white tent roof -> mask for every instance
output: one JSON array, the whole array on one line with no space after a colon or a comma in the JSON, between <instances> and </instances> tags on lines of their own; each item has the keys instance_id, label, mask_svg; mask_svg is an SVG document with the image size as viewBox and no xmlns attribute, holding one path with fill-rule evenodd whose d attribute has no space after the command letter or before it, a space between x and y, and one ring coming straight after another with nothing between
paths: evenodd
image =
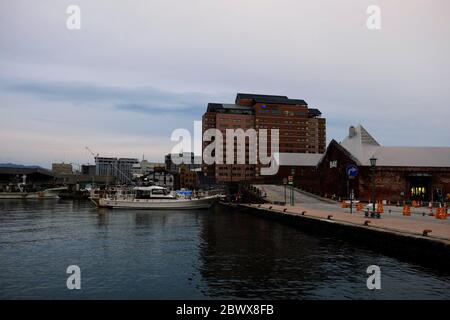
<instances>
[{"instance_id":1,"label":"white tent roof","mask_svg":"<svg viewBox=\"0 0 450 320\"><path fill-rule=\"evenodd\" d=\"M366 166L370 165L370 159L373 155L377 160L377 166L394 166L417 167L450 167L450 147L383 147L373 138L363 126L359 125L356 127L350 127L349 134L340 144L343 147L358 161L360 165Z\"/></svg>"},{"instance_id":2,"label":"white tent roof","mask_svg":"<svg viewBox=\"0 0 450 320\"><path fill-rule=\"evenodd\" d=\"M316 166L319 162L323 156L323 154L305 153L279 153L278 164L278 165L283 166Z\"/></svg>"}]
</instances>

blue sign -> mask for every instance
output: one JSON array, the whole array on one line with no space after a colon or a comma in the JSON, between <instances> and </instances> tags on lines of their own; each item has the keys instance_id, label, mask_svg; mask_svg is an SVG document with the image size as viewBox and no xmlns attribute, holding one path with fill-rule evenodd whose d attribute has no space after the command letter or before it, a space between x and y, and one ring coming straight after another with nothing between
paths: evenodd
<instances>
[{"instance_id":1,"label":"blue sign","mask_svg":"<svg viewBox=\"0 0 450 320\"><path fill-rule=\"evenodd\" d=\"M353 165L348 165L346 169L347 176L350 177L357 177L359 172L357 166Z\"/></svg>"}]
</instances>

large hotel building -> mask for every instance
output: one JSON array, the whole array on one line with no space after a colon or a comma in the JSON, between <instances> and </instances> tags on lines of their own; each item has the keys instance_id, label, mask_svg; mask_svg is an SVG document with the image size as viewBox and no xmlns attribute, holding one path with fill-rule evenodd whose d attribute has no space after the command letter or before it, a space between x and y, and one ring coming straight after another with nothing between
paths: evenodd
<instances>
[{"instance_id":1,"label":"large hotel building","mask_svg":"<svg viewBox=\"0 0 450 320\"><path fill-rule=\"evenodd\" d=\"M324 154L326 147L326 140L325 119L321 117L321 112L317 109L309 108L305 100L291 99L285 96L237 93L235 104L209 103L207 109L202 118L203 133L212 127L219 130L223 133L224 157L226 148L226 129L255 129L258 136L261 129L268 129L268 150L270 154L270 129L279 129L279 150L280 154L292 153L299 154L311 153L316 154ZM252 181L260 179L260 165L249 164L248 157L248 148L249 142L246 138L246 164L238 164L230 165L226 164L224 159L224 164L203 165L203 171L206 176L218 183L243 181L247 180ZM234 144L235 156L239 149L235 140ZM203 142L203 149L210 143Z\"/></svg>"}]
</instances>

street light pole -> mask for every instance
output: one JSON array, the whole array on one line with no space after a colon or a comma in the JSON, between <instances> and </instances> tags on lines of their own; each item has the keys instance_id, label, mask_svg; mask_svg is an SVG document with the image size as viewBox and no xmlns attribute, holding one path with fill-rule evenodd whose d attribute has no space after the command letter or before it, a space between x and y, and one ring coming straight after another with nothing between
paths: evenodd
<instances>
[{"instance_id":1,"label":"street light pole","mask_svg":"<svg viewBox=\"0 0 450 320\"><path fill-rule=\"evenodd\" d=\"M375 179L376 167L376 163L377 159L375 157L371 157L373 158L370 158L371 171L372 175L372 195L373 213L375 214L376 209L375 206Z\"/></svg>"}]
</instances>

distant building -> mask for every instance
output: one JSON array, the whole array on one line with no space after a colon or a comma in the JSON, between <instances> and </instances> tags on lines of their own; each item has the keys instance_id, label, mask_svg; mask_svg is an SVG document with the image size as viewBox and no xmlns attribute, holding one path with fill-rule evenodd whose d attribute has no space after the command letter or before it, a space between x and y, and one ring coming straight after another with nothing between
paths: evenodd
<instances>
[{"instance_id":1,"label":"distant building","mask_svg":"<svg viewBox=\"0 0 450 320\"><path fill-rule=\"evenodd\" d=\"M73 169L72 164L60 163L53 163L52 166L52 173L56 175L68 175L73 173Z\"/></svg>"},{"instance_id":2,"label":"distant building","mask_svg":"<svg viewBox=\"0 0 450 320\"><path fill-rule=\"evenodd\" d=\"M198 189L199 185L199 180L198 173L200 169L196 170L197 169L190 170L188 166L184 165L181 165L179 169L180 184L180 188L184 188L193 190L194 189Z\"/></svg>"},{"instance_id":3,"label":"distant building","mask_svg":"<svg viewBox=\"0 0 450 320\"><path fill-rule=\"evenodd\" d=\"M96 165L96 175L103 176L108 176L115 177L118 183L130 183L132 180L132 169L133 165L139 163L138 159L134 158L119 158L119 159L112 157L95 157Z\"/></svg>"},{"instance_id":4,"label":"distant building","mask_svg":"<svg viewBox=\"0 0 450 320\"><path fill-rule=\"evenodd\" d=\"M186 152L181 154L169 154L165 156L165 167L167 171L171 172L175 172L179 173L180 165L184 165L190 170L201 168L202 162L202 156L195 156L193 152ZM180 158L176 160L175 158Z\"/></svg>"},{"instance_id":5,"label":"distant building","mask_svg":"<svg viewBox=\"0 0 450 320\"><path fill-rule=\"evenodd\" d=\"M325 120L318 109L310 108L304 100L296 99L291 99L286 96L252 94L238 93L234 104L209 103L202 119L203 134L206 130L213 128L220 130L223 134L224 146L224 156L226 152L226 129L233 129L254 129L259 136L259 130L267 130L269 142L271 129L279 129L279 153L311 153L320 154L324 152L326 147ZM265 179L260 174L261 164L248 164L248 156L249 142L247 138L245 143L246 157L246 164L223 164L203 165L203 171L207 176L218 183ZM210 143L203 142L203 150ZM234 141L235 151L240 148Z\"/></svg>"},{"instance_id":6,"label":"distant building","mask_svg":"<svg viewBox=\"0 0 450 320\"><path fill-rule=\"evenodd\" d=\"M111 176L116 177L117 175L117 158L109 157L96 157L95 159L96 171L96 175L101 176Z\"/></svg>"},{"instance_id":7,"label":"distant building","mask_svg":"<svg viewBox=\"0 0 450 320\"><path fill-rule=\"evenodd\" d=\"M30 191L41 190L54 185L55 179L55 175L50 171L39 167L13 166L0 166L0 192L20 192L19 184L26 183L25 190Z\"/></svg>"},{"instance_id":8,"label":"distant building","mask_svg":"<svg viewBox=\"0 0 450 320\"><path fill-rule=\"evenodd\" d=\"M170 190L178 190L180 187L179 178L179 174L170 172L160 167L156 167L153 171L139 178L139 181L144 185L152 185L161 186L166 188Z\"/></svg>"},{"instance_id":9,"label":"distant building","mask_svg":"<svg viewBox=\"0 0 450 320\"><path fill-rule=\"evenodd\" d=\"M141 162L133 165L131 171L133 179L136 179L149 174L154 171L155 168L165 168L165 163L154 162L150 162L146 160L142 160Z\"/></svg>"},{"instance_id":10,"label":"distant building","mask_svg":"<svg viewBox=\"0 0 450 320\"><path fill-rule=\"evenodd\" d=\"M92 176L96 175L96 167L95 165L91 165L87 164L88 165L81 165L81 174L83 175L87 175Z\"/></svg>"},{"instance_id":11,"label":"distant building","mask_svg":"<svg viewBox=\"0 0 450 320\"><path fill-rule=\"evenodd\" d=\"M117 176L119 183L123 183L127 184L131 182L132 180L132 166L139 163L138 159L134 158L119 158L118 161L118 167Z\"/></svg>"}]
</instances>

